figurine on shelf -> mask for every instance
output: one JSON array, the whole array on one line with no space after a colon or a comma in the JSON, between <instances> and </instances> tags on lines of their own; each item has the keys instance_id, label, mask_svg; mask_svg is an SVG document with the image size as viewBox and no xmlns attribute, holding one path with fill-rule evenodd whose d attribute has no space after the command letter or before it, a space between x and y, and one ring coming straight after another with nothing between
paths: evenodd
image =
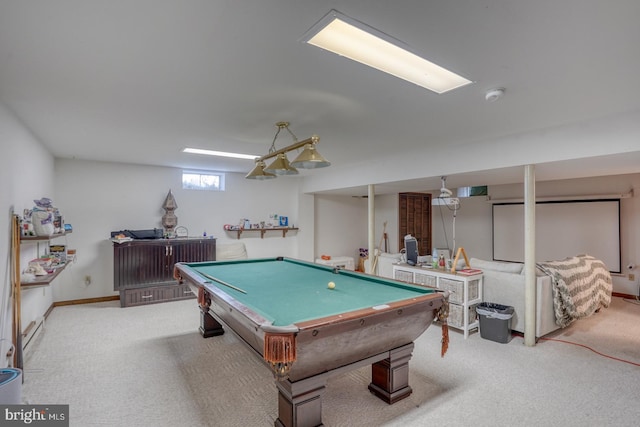
<instances>
[{"instance_id":1,"label":"figurine on shelf","mask_svg":"<svg viewBox=\"0 0 640 427\"><path fill-rule=\"evenodd\" d=\"M169 237L174 237L174 230L178 223L178 219L174 212L178 207L174 197L170 189L162 206L166 213L162 217L162 224L165 230L165 234Z\"/></svg>"}]
</instances>

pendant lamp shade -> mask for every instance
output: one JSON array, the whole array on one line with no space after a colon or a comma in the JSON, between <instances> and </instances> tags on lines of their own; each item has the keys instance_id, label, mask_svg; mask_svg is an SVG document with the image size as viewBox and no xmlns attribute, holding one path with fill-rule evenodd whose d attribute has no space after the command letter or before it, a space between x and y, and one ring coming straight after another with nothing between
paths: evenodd
<instances>
[{"instance_id":1,"label":"pendant lamp shade","mask_svg":"<svg viewBox=\"0 0 640 427\"><path fill-rule=\"evenodd\" d=\"M280 153L272 163L268 167L264 169L265 172L278 175L296 175L299 173L297 169L291 166L285 153Z\"/></svg>"},{"instance_id":2,"label":"pendant lamp shade","mask_svg":"<svg viewBox=\"0 0 640 427\"><path fill-rule=\"evenodd\" d=\"M324 158L321 154L316 151L315 143L305 145L304 149L292 163L291 161L291 166L298 168L307 169L312 169L326 167L330 166L331 163Z\"/></svg>"},{"instance_id":3,"label":"pendant lamp shade","mask_svg":"<svg viewBox=\"0 0 640 427\"><path fill-rule=\"evenodd\" d=\"M272 179L276 178L276 175L268 172L264 172L265 162L263 161L257 161L256 165L252 171L248 174L247 174L245 178L250 179L263 180Z\"/></svg>"}]
</instances>

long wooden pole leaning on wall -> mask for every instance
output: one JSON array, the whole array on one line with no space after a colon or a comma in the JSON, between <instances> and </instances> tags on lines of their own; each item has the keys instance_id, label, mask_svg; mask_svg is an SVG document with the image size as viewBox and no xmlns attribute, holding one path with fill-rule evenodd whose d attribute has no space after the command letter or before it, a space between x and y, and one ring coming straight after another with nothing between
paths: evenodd
<instances>
[{"instance_id":1,"label":"long wooden pole leaning on wall","mask_svg":"<svg viewBox=\"0 0 640 427\"><path fill-rule=\"evenodd\" d=\"M13 308L13 335L12 335L14 347L14 359L13 363L15 368L23 369L23 347L22 338L21 315L21 293L20 270L20 236L21 234L19 217L14 214L12 228L12 262Z\"/></svg>"}]
</instances>

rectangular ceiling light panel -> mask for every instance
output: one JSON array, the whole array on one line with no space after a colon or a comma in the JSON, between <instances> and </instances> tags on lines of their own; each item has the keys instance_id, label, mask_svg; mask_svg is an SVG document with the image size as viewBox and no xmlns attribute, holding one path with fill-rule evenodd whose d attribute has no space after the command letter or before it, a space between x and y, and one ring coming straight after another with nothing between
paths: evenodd
<instances>
[{"instance_id":1,"label":"rectangular ceiling light panel","mask_svg":"<svg viewBox=\"0 0 640 427\"><path fill-rule=\"evenodd\" d=\"M304 35L303 41L400 78L440 94L471 83L471 81L429 61L409 51L407 47L401 47L402 43L375 29L333 10L321 20Z\"/></svg>"},{"instance_id":2,"label":"rectangular ceiling light panel","mask_svg":"<svg viewBox=\"0 0 640 427\"><path fill-rule=\"evenodd\" d=\"M225 157L235 158L242 159L249 159L253 160L260 156L254 155L242 154L236 153L224 152L211 150L192 148L186 148L182 151L186 153L207 155Z\"/></svg>"}]
</instances>

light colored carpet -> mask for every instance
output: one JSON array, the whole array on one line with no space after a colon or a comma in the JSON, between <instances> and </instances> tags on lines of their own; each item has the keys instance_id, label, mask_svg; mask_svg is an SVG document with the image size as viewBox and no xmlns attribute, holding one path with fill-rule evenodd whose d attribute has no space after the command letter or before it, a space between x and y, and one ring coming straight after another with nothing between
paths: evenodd
<instances>
[{"instance_id":1,"label":"light colored carpet","mask_svg":"<svg viewBox=\"0 0 640 427\"><path fill-rule=\"evenodd\" d=\"M224 336L203 339L198 332L199 317L195 299L140 307L120 308L118 302L58 307L49 316L44 331L37 337L25 359L24 401L33 404L70 404L70 426L154 426L272 426L277 414L277 393L272 376L259 357L229 331ZM610 308L547 337L568 340L589 346L599 352L634 362L629 364L599 355L583 347L543 339L534 347L525 347L521 337L515 337L506 345L483 339L475 332L465 341L461 333L451 330L451 345L445 357L440 357L440 327L434 324L417 341L410 367L410 383L414 391L411 397L389 406L368 392L370 368L363 368L330 380L323 401L323 420L326 426L491 426L636 426L640 416L640 307L615 297Z\"/></svg>"}]
</instances>

